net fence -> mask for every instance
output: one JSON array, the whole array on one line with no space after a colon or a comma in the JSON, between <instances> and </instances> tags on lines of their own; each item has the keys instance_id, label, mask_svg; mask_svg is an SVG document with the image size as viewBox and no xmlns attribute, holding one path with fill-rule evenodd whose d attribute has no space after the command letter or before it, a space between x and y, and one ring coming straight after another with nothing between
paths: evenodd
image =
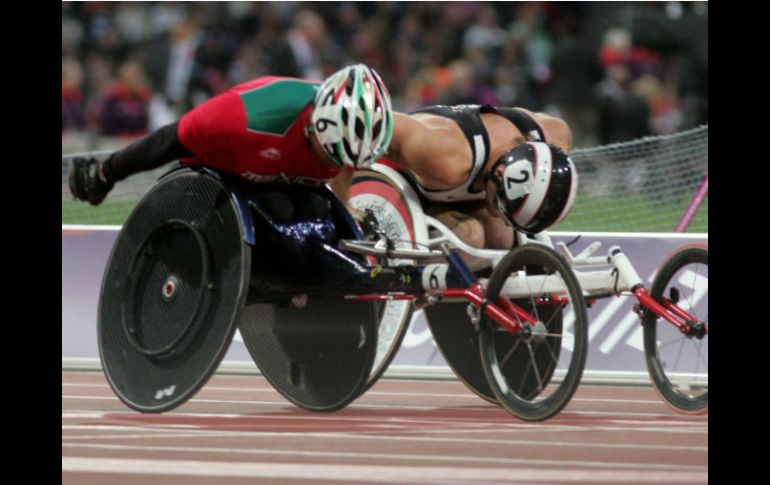
<instances>
[{"instance_id":1,"label":"net fence","mask_svg":"<svg viewBox=\"0 0 770 485\"><path fill-rule=\"evenodd\" d=\"M708 125L670 135L644 138L627 142L573 150L572 157L580 177L578 194L573 210L563 221L551 229L558 231L657 232L673 232L699 186L708 173ZM110 150L62 155L62 224L121 225L134 206L171 164L155 170L134 175L117 184L105 201L98 207L74 200L68 189L67 175L73 156L85 156L106 157ZM686 232L708 233L708 200L706 197Z\"/></svg>"},{"instance_id":2,"label":"net fence","mask_svg":"<svg viewBox=\"0 0 770 485\"><path fill-rule=\"evenodd\" d=\"M573 211L553 230L566 230L628 232L673 232L699 186L708 173L708 124L700 127L667 136L648 137L628 142L574 150L572 156L580 178L578 193ZM686 232L708 233L708 213L707 198L703 203Z\"/></svg>"}]
</instances>

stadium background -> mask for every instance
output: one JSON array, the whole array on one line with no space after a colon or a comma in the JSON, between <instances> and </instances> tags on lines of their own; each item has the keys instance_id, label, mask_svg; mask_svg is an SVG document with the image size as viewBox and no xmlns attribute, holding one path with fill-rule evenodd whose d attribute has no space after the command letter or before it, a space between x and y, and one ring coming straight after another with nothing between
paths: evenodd
<instances>
[{"instance_id":1,"label":"stadium background","mask_svg":"<svg viewBox=\"0 0 770 485\"><path fill-rule=\"evenodd\" d=\"M708 170L708 7L707 2L314 2L63 2L62 7L62 153L114 149L174 119L193 106L235 84L269 73L319 79L350 62L365 62L378 70L391 91L395 110L407 111L429 104L484 103L524 107L564 118L573 130L581 186L575 210L556 230L672 232ZM74 202L66 189L67 158L62 160L62 223L120 224L141 195L149 188L158 173L135 176L122 184L99 210ZM687 230L700 233L708 232L707 198Z\"/></svg>"},{"instance_id":2,"label":"stadium background","mask_svg":"<svg viewBox=\"0 0 770 485\"><path fill-rule=\"evenodd\" d=\"M706 483L708 476L708 419L679 416L668 410L650 388L632 298L606 300L590 309L589 355L582 385L566 412L548 423L521 423L470 394L457 380L419 380L410 395L398 379L385 379L348 409L327 417L295 410L262 381L228 374L257 371L240 338L234 340L219 372L181 412L149 416L131 412L116 399L100 372L74 372L100 368L96 340L96 308L103 269L120 223L164 169L123 180L98 209L72 199L65 182L71 153L112 150L173 119L192 106L234 84L268 73L320 78L348 62L367 62L383 75L399 111L436 103L489 103L520 106L564 117L576 135L573 156L582 177L576 208L556 231L594 231L576 245L576 252L593 239L622 246L647 285L664 258L679 244L708 240L707 198L685 235L669 235L708 172L708 4L704 2L488 2L320 2L62 2L62 483L212 483L233 483L224 473L258 484L299 477L349 482L376 469L379 479L403 482L412 477L490 482L493 477L542 482ZM418 311L389 373L412 363L450 377ZM595 231L645 231L659 234L599 234ZM571 240L575 233L560 232L555 238ZM316 39L303 44L301 30ZM626 386L630 375L643 386Z\"/></svg>"},{"instance_id":3,"label":"stadium background","mask_svg":"<svg viewBox=\"0 0 770 485\"><path fill-rule=\"evenodd\" d=\"M683 236L671 234L696 193L707 194L708 158L707 81L707 4L702 2L558 2L364 2L343 4L328 2L85 2L62 4L62 224L63 283L62 326L68 329L62 341L62 358L85 358L89 366L97 362L95 327L99 284L112 240L133 206L167 168L135 175L117 185L103 204L95 208L71 198L66 179L72 152L106 153L180 116L185 110L235 84L269 73L319 79L351 62L365 62L377 68L388 84L396 109L407 111L431 103L486 103L521 106L565 118L573 129L576 149L571 153L581 178L575 209L552 233L567 242L579 234L586 236L575 247L600 238L605 248L619 243L648 284L658 266L677 245L708 239L707 197ZM586 370L620 370L646 378L641 351L641 330L632 311L632 299L595 305L590 311L593 344ZM407 338L394 364L441 365L421 312L416 312ZM249 360L245 352L230 361Z\"/></svg>"}]
</instances>

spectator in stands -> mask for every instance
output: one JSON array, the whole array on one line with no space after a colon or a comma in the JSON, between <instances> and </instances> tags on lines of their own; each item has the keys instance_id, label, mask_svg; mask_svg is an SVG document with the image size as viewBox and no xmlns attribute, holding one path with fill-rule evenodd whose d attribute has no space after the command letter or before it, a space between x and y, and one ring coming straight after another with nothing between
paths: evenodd
<instances>
[{"instance_id":1,"label":"spectator in stands","mask_svg":"<svg viewBox=\"0 0 770 485\"><path fill-rule=\"evenodd\" d=\"M600 48L599 55L601 62L605 65L615 65L621 63L627 66L631 81L632 81L644 75L652 75L660 78L661 72L660 59L658 54L651 50L634 45L631 34L626 29L620 28L613 28L605 32L602 47Z\"/></svg>"},{"instance_id":2,"label":"spectator in stands","mask_svg":"<svg viewBox=\"0 0 770 485\"><path fill-rule=\"evenodd\" d=\"M308 7L298 2L266 2L221 4L217 2L148 2L124 5L118 2L65 2L62 6L62 56L77 56L87 74L82 90L86 107L99 97L102 81L91 82L94 55L114 64L133 52L141 50L154 93L169 99L175 117L225 88L267 73L277 73L320 80L347 62L365 62L378 69L392 93L395 108L405 111L436 102L449 85L449 65L460 58L472 63L478 83L492 85L500 104L521 106L536 111L548 110L571 124L578 146L598 142L596 130L587 116L574 115L570 100L587 100L586 79L598 77L586 75L599 52L605 65L625 63L629 70L629 85L641 76L651 75L664 85L666 96L679 105L684 117L680 129L707 122L707 4L697 2L683 9L677 34L684 43L675 64L654 44L634 45L628 31L613 29L603 45L593 43L606 23L622 21L624 16L652 9L664 10L665 4L615 4L539 2L494 3L450 2L355 2L342 5L322 3ZM572 38L563 35L564 23L583 23L584 29ZM327 32L321 18L334 23L334 29ZM507 36L500 45L500 27L504 27ZM594 59L584 54L588 48Z\"/></svg>"},{"instance_id":3,"label":"spectator in stands","mask_svg":"<svg viewBox=\"0 0 770 485\"><path fill-rule=\"evenodd\" d=\"M596 100L598 112L598 134L600 143L605 144L626 141L651 134L649 128L650 110L645 99L629 89L632 80L629 66L622 62L614 61L605 65L605 77L598 85L596 91Z\"/></svg>"},{"instance_id":4,"label":"spectator in stands","mask_svg":"<svg viewBox=\"0 0 770 485\"><path fill-rule=\"evenodd\" d=\"M573 129L575 146L593 146L598 142L596 134L597 114L593 96L594 87L602 80L604 70L596 55L595 49L586 42L581 34L583 27L579 19L574 16L567 16L558 24L557 35L558 40L551 62L551 71L552 79L548 97L551 111L560 115Z\"/></svg>"},{"instance_id":5,"label":"spectator in stands","mask_svg":"<svg viewBox=\"0 0 770 485\"><path fill-rule=\"evenodd\" d=\"M497 99L492 89L479 81L475 71L470 63L462 58L451 63L448 67L451 83L448 89L441 94L438 99L438 104L446 105L469 104L497 104Z\"/></svg>"},{"instance_id":6,"label":"spectator in stands","mask_svg":"<svg viewBox=\"0 0 770 485\"><path fill-rule=\"evenodd\" d=\"M323 20L317 13L307 10L302 10L296 14L293 26L278 45L273 48L268 64L269 70L276 75L302 78L307 79L323 79L322 64L322 46L326 41L326 28Z\"/></svg>"},{"instance_id":7,"label":"spectator in stands","mask_svg":"<svg viewBox=\"0 0 770 485\"><path fill-rule=\"evenodd\" d=\"M82 130L85 125L85 101L82 89L84 78L83 70L77 59L70 57L62 59L62 132L70 130L77 131Z\"/></svg>"},{"instance_id":8,"label":"spectator in stands","mask_svg":"<svg viewBox=\"0 0 770 485\"><path fill-rule=\"evenodd\" d=\"M199 27L197 17L186 16L178 19L169 34L149 46L145 51L144 62L154 90L162 94L173 112L178 115L186 111L193 106L190 87L191 79L197 74L196 55L202 39L202 33Z\"/></svg>"},{"instance_id":9,"label":"spectator in stands","mask_svg":"<svg viewBox=\"0 0 770 485\"><path fill-rule=\"evenodd\" d=\"M650 116L649 123L650 131L655 135L669 135L678 131L682 124L683 120L683 114L678 100L675 93L668 92L663 85L656 77L649 75L644 75L634 81L631 85L631 91L645 99L650 110Z\"/></svg>"},{"instance_id":10,"label":"spectator in stands","mask_svg":"<svg viewBox=\"0 0 770 485\"><path fill-rule=\"evenodd\" d=\"M500 27L494 5L485 4L481 7L476 21L468 28L463 37L463 45L464 49L480 49L488 51L498 48L502 45L506 37L506 31Z\"/></svg>"},{"instance_id":11,"label":"spectator in stands","mask_svg":"<svg viewBox=\"0 0 770 485\"><path fill-rule=\"evenodd\" d=\"M109 136L122 136L135 137L145 134L148 129L148 109L151 96L151 92L145 80L144 68L138 60L129 60L120 66L118 78L100 104L98 111L98 120L101 134Z\"/></svg>"}]
</instances>

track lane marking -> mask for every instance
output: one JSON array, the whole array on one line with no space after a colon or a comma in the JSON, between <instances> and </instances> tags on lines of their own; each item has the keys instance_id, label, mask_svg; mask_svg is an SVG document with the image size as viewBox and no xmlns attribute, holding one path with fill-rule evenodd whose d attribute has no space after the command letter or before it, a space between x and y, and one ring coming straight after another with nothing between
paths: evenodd
<instances>
[{"instance_id":1,"label":"track lane marking","mask_svg":"<svg viewBox=\"0 0 770 485\"><path fill-rule=\"evenodd\" d=\"M579 469L553 470L530 468L452 467L412 466L379 466L344 464L268 463L247 463L212 461L127 459L62 457L62 472L152 475L301 479L320 480L368 481L386 483L399 483L435 481L506 481L514 477L518 480L538 482L550 482L559 481L577 483L590 483L622 481L640 483L691 483L707 481L708 475L706 471L652 470L645 466L636 465L636 469L585 470Z\"/></svg>"}]
</instances>

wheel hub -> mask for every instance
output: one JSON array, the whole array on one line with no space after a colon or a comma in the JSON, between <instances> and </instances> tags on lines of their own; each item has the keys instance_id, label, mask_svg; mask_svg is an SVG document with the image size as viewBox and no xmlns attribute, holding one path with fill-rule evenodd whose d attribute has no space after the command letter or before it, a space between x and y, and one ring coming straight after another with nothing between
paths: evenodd
<instances>
[{"instance_id":1,"label":"wheel hub","mask_svg":"<svg viewBox=\"0 0 770 485\"><path fill-rule=\"evenodd\" d=\"M533 325L528 323L523 325L521 331L518 335L526 342L530 342L539 343L545 340L547 332L547 328L542 321L538 321L537 323Z\"/></svg>"},{"instance_id":2,"label":"wheel hub","mask_svg":"<svg viewBox=\"0 0 770 485\"><path fill-rule=\"evenodd\" d=\"M174 275L168 277L168 278L163 285L162 290L162 296L165 301L171 301L175 296L179 281Z\"/></svg>"},{"instance_id":3,"label":"wheel hub","mask_svg":"<svg viewBox=\"0 0 770 485\"><path fill-rule=\"evenodd\" d=\"M688 337L694 337L700 340L707 334L707 322L689 322L684 333Z\"/></svg>"}]
</instances>

